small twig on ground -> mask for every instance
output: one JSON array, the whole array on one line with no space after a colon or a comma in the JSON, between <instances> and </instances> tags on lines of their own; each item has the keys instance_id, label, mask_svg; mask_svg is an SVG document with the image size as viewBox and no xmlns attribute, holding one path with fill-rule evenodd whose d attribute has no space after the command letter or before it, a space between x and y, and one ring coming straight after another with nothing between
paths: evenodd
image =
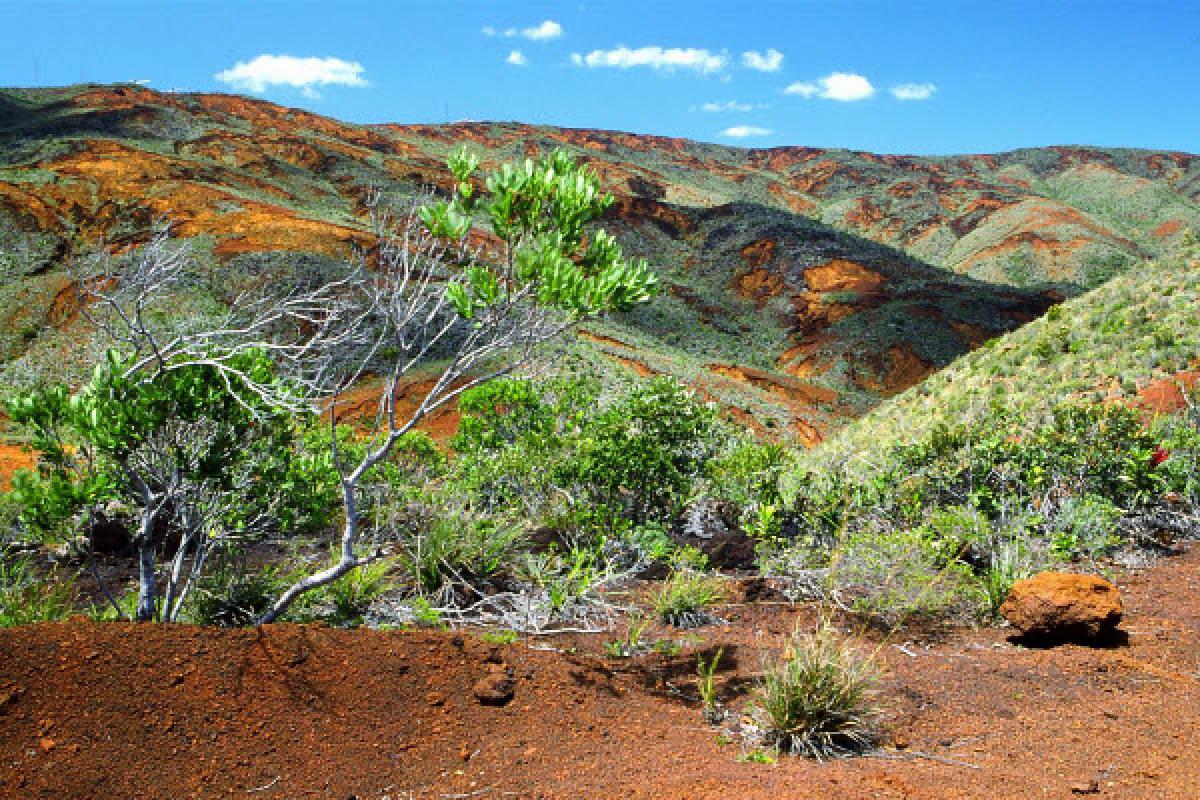
<instances>
[{"instance_id":1,"label":"small twig on ground","mask_svg":"<svg viewBox=\"0 0 1200 800\"><path fill-rule=\"evenodd\" d=\"M485 787L483 788L466 793L450 794L443 794L439 796L445 800L462 800L466 798L474 797L485 793L491 791L491 787Z\"/></svg>"},{"instance_id":2,"label":"small twig on ground","mask_svg":"<svg viewBox=\"0 0 1200 800\"><path fill-rule=\"evenodd\" d=\"M918 758L929 760L949 765L962 767L977 770L982 768L979 765L955 759L940 756L920 751L910 751L901 752L893 751L879 751L874 754L876 757L888 759L899 760Z\"/></svg>"},{"instance_id":3,"label":"small twig on ground","mask_svg":"<svg viewBox=\"0 0 1200 800\"><path fill-rule=\"evenodd\" d=\"M281 777L277 775L275 778L268 783L262 786L251 788L244 790L248 793L254 793L268 790L275 786L279 781Z\"/></svg>"}]
</instances>

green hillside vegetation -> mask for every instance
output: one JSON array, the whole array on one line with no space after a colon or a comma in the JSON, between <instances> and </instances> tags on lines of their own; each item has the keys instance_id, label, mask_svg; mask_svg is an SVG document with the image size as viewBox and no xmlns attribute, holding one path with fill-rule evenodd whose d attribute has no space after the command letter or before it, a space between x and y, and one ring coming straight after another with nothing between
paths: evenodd
<instances>
[{"instance_id":1,"label":"green hillside vegetation","mask_svg":"<svg viewBox=\"0 0 1200 800\"><path fill-rule=\"evenodd\" d=\"M1195 249L1185 249L1176 255L1145 263L1078 298L1067 301L1016 332L994 339L843 429L817 452L816 457L846 459L924 440L938 425L983 425L998 408L1033 421L1045 419L1053 408L1067 400L1132 403L1143 386L1198 366L1200 354L1200 272Z\"/></svg>"},{"instance_id":2,"label":"green hillside vegetation","mask_svg":"<svg viewBox=\"0 0 1200 800\"><path fill-rule=\"evenodd\" d=\"M1179 412L1152 418L1137 405L1140 389L1196 367L1200 354L1200 280L1196 248L1189 242L1179 255L1142 266L1081 297L1053 309L1046 317L987 345L857 421L817 449L797 455L780 479L780 511L775 538L764 538L759 557L765 571L785 576L808 575L806 587L885 620L996 611L1014 580L1074 562L1099 563L1125 548L1160 547L1155 531L1168 530L1165 541L1192 528L1185 515L1200 504L1200 402L1185 399Z\"/></svg>"}]
</instances>

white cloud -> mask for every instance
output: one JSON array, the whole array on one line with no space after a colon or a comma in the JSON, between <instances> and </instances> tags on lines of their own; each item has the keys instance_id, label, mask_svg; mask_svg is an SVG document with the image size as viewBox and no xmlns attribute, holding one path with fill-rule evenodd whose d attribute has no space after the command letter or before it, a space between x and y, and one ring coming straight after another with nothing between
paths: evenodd
<instances>
[{"instance_id":1,"label":"white cloud","mask_svg":"<svg viewBox=\"0 0 1200 800\"><path fill-rule=\"evenodd\" d=\"M800 95L807 99L815 96L843 102L850 102L871 98L875 93L875 89L865 76L854 73L835 72L814 82L797 82L790 85L784 90L785 94Z\"/></svg>"},{"instance_id":2,"label":"white cloud","mask_svg":"<svg viewBox=\"0 0 1200 800\"><path fill-rule=\"evenodd\" d=\"M513 27L500 30L490 25L484 26L481 30L482 34L489 37L498 37L513 38L519 36L534 41L546 41L560 38L563 34L563 28L560 23L552 20L545 20L536 26L520 29Z\"/></svg>"},{"instance_id":3,"label":"white cloud","mask_svg":"<svg viewBox=\"0 0 1200 800\"><path fill-rule=\"evenodd\" d=\"M527 59L520 50L512 50L508 55L506 59L506 63L516 66L525 66L529 63Z\"/></svg>"},{"instance_id":4,"label":"white cloud","mask_svg":"<svg viewBox=\"0 0 1200 800\"><path fill-rule=\"evenodd\" d=\"M937 87L931 83L907 83L894 86L889 90L894 97L901 100L922 100L930 98L936 91Z\"/></svg>"},{"instance_id":5,"label":"white cloud","mask_svg":"<svg viewBox=\"0 0 1200 800\"><path fill-rule=\"evenodd\" d=\"M563 36L563 28L559 23L551 20L546 20L534 27L522 29L520 33L525 38L535 41L542 41L555 39Z\"/></svg>"},{"instance_id":6,"label":"white cloud","mask_svg":"<svg viewBox=\"0 0 1200 800\"><path fill-rule=\"evenodd\" d=\"M783 66L784 56L780 51L770 48L764 53L753 51L742 52L742 64L747 68L764 72L778 72Z\"/></svg>"},{"instance_id":7,"label":"white cloud","mask_svg":"<svg viewBox=\"0 0 1200 800\"><path fill-rule=\"evenodd\" d=\"M737 138L768 136L774 133L773 130L761 127L747 125L731 126L723 131L721 135L726 137Z\"/></svg>"},{"instance_id":8,"label":"white cloud","mask_svg":"<svg viewBox=\"0 0 1200 800\"><path fill-rule=\"evenodd\" d=\"M670 71L685 69L707 74L722 71L729 61L725 53L716 54L702 48L665 48L658 46L649 46L633 49L623 46L608 50L593 50L585 56L575 52L570 57L573 64L590 68L622 68L647 67L658 70Z\"/></svg>"},{"instance_id":9,"label":"white cloud","mask_svg":"<svg viewBox=\"0 0 1200 800\"><path fill-rule=\"evenodd\" d=\"M336 85L364 87L369 85L363 76L364 68L361 64L332 57L325 58L262 54L247 62L239 62L233 67L216 74L215 79L234 88L260 93L273 86L287 86L299 89L308 97L318 97L317 87Z\"/></svg>"},{"instance_id":10,"label":"white cloud","mask_svg":"<svg viewBox=\"0 0 1200 800\"><path fill-rule=\"evenodd\" d=\"M711 113L730 112L748 112L753 110L766 108L766 106L761 104L752 104L732 100L724 102L719 102L713 101L704 103L698 107L698 110ZM692 109L696 110L697 106Z\"/></svg>"},{"instance_id":11,"label":"white cloud","mask_svg":"<svg viewBox=\"0 0 1200 800\"><path fill-rule=\"evenodd\" d=\"M820 91L820 87L816 84L811 82L794 82L783 90L785 94L802 96L807 99L813 97Z\"/></svg>"}]
</instances>

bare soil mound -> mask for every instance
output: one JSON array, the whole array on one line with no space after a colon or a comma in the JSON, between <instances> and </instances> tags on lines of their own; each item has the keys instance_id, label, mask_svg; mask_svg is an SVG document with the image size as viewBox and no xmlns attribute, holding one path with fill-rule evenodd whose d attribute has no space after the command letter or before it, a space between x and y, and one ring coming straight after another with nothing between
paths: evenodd
<instances>
[{"instance_id":1,"label":"bare soil mound","mask_svg":"<svg viewBox=\"0 0 1200 800\"><path fill-rule=\"evenodd\" d=\"M1128 643L1123 647L1028 649L1010 643L1004 630L959 631L934 643L881 642L893 712L888 745L880 755L822 763L784 757L777 765L739 762L740 745L720 742L714 729L703 724L694 697L695 654L621 661L597 656L603 640L553 641L558 650L490 645L468 634L353 630L281 625L259 630L91 623L82 620L0 631L0 798L357 798L361 800L454 797L626 798L1021 798L1044 797L1197 798L1200 790L1200 547L1119 582L1125 599ZM699 630L705 649L724 644L734 654L719 683L730 708L741 709L764 649L778 646L797 619L810 619L812 610L761 604L723 609L729 624ZM516 697L504 706L482 705L471 689L500 665L512 668Z\"/></svg>"}]
</instances>

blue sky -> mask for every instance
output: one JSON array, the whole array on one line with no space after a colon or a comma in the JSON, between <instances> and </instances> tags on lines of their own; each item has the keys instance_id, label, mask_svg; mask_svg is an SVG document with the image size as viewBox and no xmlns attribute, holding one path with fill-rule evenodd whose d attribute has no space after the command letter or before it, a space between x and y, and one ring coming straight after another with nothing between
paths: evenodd
<instances>
[{"instance_id":1,"label":"blue sky","mask_svg":"<svg viewBox=\"0 0 1200 800\"><path fill-rule=\"evenodd\" d=\"M242 92L354 122L440 122L449 119L497 119L626 130L750 146L797 144L901 153L963 153L1067 143L1134 146L1200 151L1200 0L1121 2L972 2L859 2L852 0L773 2L504 2L477 0L279 2L275 0L0 0L0 30L7 32L0 54L0 84L17 86L146 80L153 88Z\"/></svg>"}]
</instances>

